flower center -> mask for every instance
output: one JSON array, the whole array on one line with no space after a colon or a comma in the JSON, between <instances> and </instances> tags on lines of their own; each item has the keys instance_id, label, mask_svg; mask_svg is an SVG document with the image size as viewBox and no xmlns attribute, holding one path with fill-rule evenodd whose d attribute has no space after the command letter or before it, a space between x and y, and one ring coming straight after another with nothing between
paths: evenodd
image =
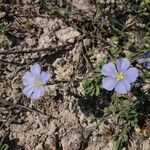
<instances>
[{"instance_id":1,"label":"flower center","mask_svg":"<svg viewBox=\"0 0 150 150\"><path fill-rule=\"evenodd\" d=\"M150 58L146 58L146 62L150 62Z\"/></svg>"},{"instance_id":2,"label":"flower center","mask_svg":"<svg viewBox=\"0 0 150 150\"><path fill-rule=\"evenodd\" d=\"M117 81L122 80L124 79L124 74L121 72L117 72L115 75L116 80L119 80Z\"/></svg>"},{"instance_id":3,"label":"flower center","mask_svg":"<svg viewBox=\"0 0 150 150\"><path fill-rule=\"evenodd\" d=\"M38 87L42 86L42 80L41 80L38 78L36 78L35 81L35 83L34 83L36 87Z\"/></svg>"}]
</instances>

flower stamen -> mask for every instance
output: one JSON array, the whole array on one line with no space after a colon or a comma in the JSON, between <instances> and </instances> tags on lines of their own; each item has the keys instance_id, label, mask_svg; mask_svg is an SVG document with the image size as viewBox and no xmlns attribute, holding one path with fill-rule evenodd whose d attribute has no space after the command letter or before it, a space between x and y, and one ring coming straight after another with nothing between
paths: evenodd
<instances>
[{"instance_id":1,"label":"flower stamen","mask_svg":"<svg viewBox=\"0 0 150 150\"><path fill-rule=\"evenodd\" d=\"M119 81L119 80L123 80L124 78L124 74L121 72L117 72L115 75L115 79Z\"/></svg>"},{"instance_id":2,"label":"flower stamen","mask_svg":"<svg viewBox=\"0 0 150 150\"><path fill-rule=\"evenodd\" d=\"M42 86L42 80L38 78L36 78L34 84L37 88L38 87Z\"/></svg>"}]
</instances>

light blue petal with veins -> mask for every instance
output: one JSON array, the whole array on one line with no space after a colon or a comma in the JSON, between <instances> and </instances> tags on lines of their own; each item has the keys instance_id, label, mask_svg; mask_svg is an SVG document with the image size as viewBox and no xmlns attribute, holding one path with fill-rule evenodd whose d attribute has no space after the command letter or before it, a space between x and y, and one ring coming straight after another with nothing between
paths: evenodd
<instances>
[{"instance_id":1,"label":"light blue petal with veins","mask_svg":"<svg viewBox=\"0 0 150 150\"><path fill-rule=\"evenodd\" d=\"M115 87L115 91L121 94L124 94L128 92L129 90L130 92L131 87L129 82L128 81L124 79L124 80L119 81Z\"/></svg>"},{"instance_id":2,"label":"light blue petal with veins","mask_svg":"<svg viewBox=\"0 0 150 150\"><path fill-rule=\"evenodd\" d=\"M29 85L30 86L26 86L23 90L23 94L27 96L29 98L34 91L34 87L33 87Z\"/></svg>"},{"instance_id":3,"label":"light blue petal with veins","mask_svg":"<svg viewBox=\"0 0 150 150\"><path fill-rule=\"evenodd\" d=\"M35 64L31 66L30 71L31 69L31 74L36 75L34 76L39 76L41 72L41 66L39 64Z\"/></svg>"},{"instance_id":4,"label":"light blue petal with veins","mask_svg":"<svg viewBox=\"0 0 150 150\"><path fill-rule=\"evenodd\" d=\"M115 65L111 62L109 63L104 65L101 71L103 75L107 76L111 76L114 77L117 71Z\"/></svg>"},{"instance_id":5,"label":"light blue petal with veins","mask_svg":"<svg viewBox=\"0 0 150 150\"><path fill-rule=\"evenodd\" d=\"M136 82L136 80L138 76L138 70L134 67L130 68L125 72L125 78L128 82L133 83L135 80Z\"/></svg>"},{"instance_id":6,"label":"light blue petal with veins","mask_svg":"<svg viewBox=\"0 0 150 150\"><path fill-rule=\"evenodd\" d=\"M38 99L43 95L44 91L44 87L42 86L40 87L36 87L34 90L33 94L31 95L31 99L35 100Z\"/></svg>"},{"instance_id":7,"label":"light blue petal with veins","mask_svg":"<svg viewBox=\"0 0 150 150\"><path fill-rule=\"evenodd\" d=\"M43 71L42 72L40 76L41 81L42 80L43 85L45 85L48 81L50 79L50 75L47 73Z\"/></svg>"},{"instance_id":8,"label":"light blue petal with veins","mask_svg":"<svg viewBox=\"0 0 150 150\"><path fill-rule=\"evenodd\" d=\"M102 80L102 84L103 88L109 91L112 91L116 85L118 81L114 78L112 77L106 77Z\"/></svg>"},{"instance_id":9,"label":"light blue petal with veins","mask_svg":"<svg viewBox=\"0 0 150 150\"><path fill-rule=\"evenodd\" d=\"M34 76L28 71L27 71L22 78L23 84L25 86L27 86L33 84L34 80Z\"/></svg>"},{"instance_id":10,"label":"light blue petal with veins","mask_svg":"<svg viewBox=\"0 0 150 150\"><path fill-rule=\"evenodd\" d=\"M120 72L125 72L129 67L131 63L130 62L127 58L121 58L119 59L118 59L116 64L117 66L117 70Z\"/></svg>"}]
</instances>

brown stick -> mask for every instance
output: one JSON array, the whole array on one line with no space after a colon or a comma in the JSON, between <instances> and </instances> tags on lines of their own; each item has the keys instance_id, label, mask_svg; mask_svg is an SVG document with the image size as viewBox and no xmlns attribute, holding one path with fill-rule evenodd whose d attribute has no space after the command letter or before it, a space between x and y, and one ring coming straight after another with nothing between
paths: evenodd
<instances>
[{"instance_id":1,"label":"brown stick","mask_svg":"<svg viewBox=\"0 0 150 150\"><path fill-rule=\"evenodd\" d=\"M36 113L50 117L54 119L57 119L51 116L53 115L49 115L42 112L41 111L34 108L27 107L22 105L16 104L14 104L10 102L0 99L0 103L4 103L2 104L7 105L14 107L26 110L32 112L36 112Z\"/></svg>"},{"instance_id":2,"label":"brown stick","mask_svg":"<svg viewBox=\"0 0 150 150\"><path fill-rule=\"evenodd\" d=\"M52 80L52 82L50 82L46 85L50 85L62 83L74 83L75 82L76 83L84 81L82 80L93 79L93 77L91 76L87 76L89 77L85 77L77 79L63 80Z\"/></svg>"},{"instance_id":3,"label":"brown stick","mask_svg":"<svg viewBox=\"0 0 150 150\"><path fill-rule=\"evenodd\" d=\"M56 50L66 48L64 47L70 46L68 47L69 49L71 45L64 45L62 46L52 47L37 49L33 49L21 51L20 50L12 51L4 51L0 52L0 55L4 55L17 54L33 53L43 51L50 51L51 54L52 52L52 54L56 52Z\"/></svg>"}]
</instances>

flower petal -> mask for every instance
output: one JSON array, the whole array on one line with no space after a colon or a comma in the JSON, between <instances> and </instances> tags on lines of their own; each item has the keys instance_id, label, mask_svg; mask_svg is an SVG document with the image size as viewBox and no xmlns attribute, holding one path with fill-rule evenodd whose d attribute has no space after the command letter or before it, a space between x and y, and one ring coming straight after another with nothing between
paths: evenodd
<instances>
[{"instance_id":1,"label":"flower petal","mask_svg":"<svg viewBox=\"0 0 150 150\"><path fill-rule=\"evenodd\" d=\"M32 86L28 86L24 88L23 91L24 96L25 95L29 98L34 91L34 87Z\"/></svg>"},{"instance_id":2,"label":"flower petal","mask_svg":"<svg viewBox=\"0 0 150 150\"><path fill-rule=\"evenodd\" d=\"M35 88L34 92L31 96L31 99L35 100L38 99L43 95L44 91L44 87L43 86Z\"/></svg>"},{"instance_id":3,"label":"flower petal","mask_svg":"<svg viewBox=\"0 0 150 150\"><path fill-rule=\"evenodd\" d=\"M145 62L147 60L144 58L140 58L136 60L138 61L137 62L140 64Z\"/></svg>"},{"instance_id":4,"label":"flower petal","mask_svg":"<svg viewBox=\"0 0 150 150\"><path fill-rule=\"evenodd\" d=\"M150 51L146 53L146 57L149 58L150 58Z\"/></svg>"},{"instance_id":5,"label":"flower petal","mask_svg":"<svg viewBox=\"0 0 150 150\"><path fill-rule=\"evenodd\" d=\"M150 58L150 52L148 52L144 54L137 59L138 63L142 63L146 62L146 59L149 58Z\"/></svg>"},{"instance_id":6,"label":"flower petal","mask_svg":"<svg viewBox=\"0 0 150 150\"><path fill-rule=\"evenodd\" d=\"M25 86L29 86L27 85L33 84L34 80L34 76L28 71L27 71L22 78L23 84Z\"/></svg>"},{"instance_id":7,"label":"flower petal","mask_svg":"<svg viewBox=\"0 0 150 150\"><path fill-rule=\"evenodd\" d=\"M118 82L115 78L111 77L107 77L103 79L102 82L103 88L109 91L113 90L117 83Z\"/></svg>"},{"instance_id":8,"label":"flower petal","mask_svg":"<svg viewBox=\"0 0 150 150\"><path fill-rule=\"evenodd\" d=\"M41 66L39 64L35 64L31 66L30 71L31 69L31 74L38 76L40 75L41 71Z\"/></svg>"},{"instance_id":9,"label":"flower petal","mask_svg":"<svg viewBox=\"0 0 150 150\"><path fill-rule=\"evenodd\" d=\"M113 76L111 77L115 76L115 74L117 71L115 65L111 62L109 63L104 65L101 71L103 75L108 76Z\"/></svg>"},{"instance_id":10,"label":"flower petal","mask_svg":"<svg viewBox=\"0 0 150 150\"><path fill-rule=\"evenodd\" d=\"M150 62L144 62L143 65L145 68L150 69Z\"/></svg>"},{"instance_id":11,"label":"flower petal","mask_svg":"<svg viewBox=\"0 0 150 150\"><path fill-rule=\"evenodd\" d=\"M126 92L130 91L131 87L129 82L128 81L124 79L124 80L119 81L116 86L115 89L116 92L123 94L128 93Z\"/></svg>"},{"instance_id":12,"label":"flower petal","mask_svg":"<svg viewBox=\"0 0 150 150\"><path fill-rule=\"evenodd\" d=\"M131 63L130 62L127 58L121 58L117 60L117 68L119 72L122 71L120 72L125 72L129 67Z\"/></svg>"},{"instance_id":13,"label":"flower petal","mask_svg":"<svg viewBox=\"0 0 150 150\"><path fill-rule=\"evenodd\" d=\"M134 67L130 68L125 72L125 78L128 82L132 83L137 79L138 75L138 70Z\"/></svg>"},{"instance_id":14,"label":"flower petal","mask_svg":"<svg viewBox=\"0 0 150 150\"><path fill-rule=\"evenodd\" d=\"M40 76L41 81L42 80L43 85L45 85L48 81L50 79L50 75L47 73L43 71L42 72Z\"/></svg>"}]
</instances>

